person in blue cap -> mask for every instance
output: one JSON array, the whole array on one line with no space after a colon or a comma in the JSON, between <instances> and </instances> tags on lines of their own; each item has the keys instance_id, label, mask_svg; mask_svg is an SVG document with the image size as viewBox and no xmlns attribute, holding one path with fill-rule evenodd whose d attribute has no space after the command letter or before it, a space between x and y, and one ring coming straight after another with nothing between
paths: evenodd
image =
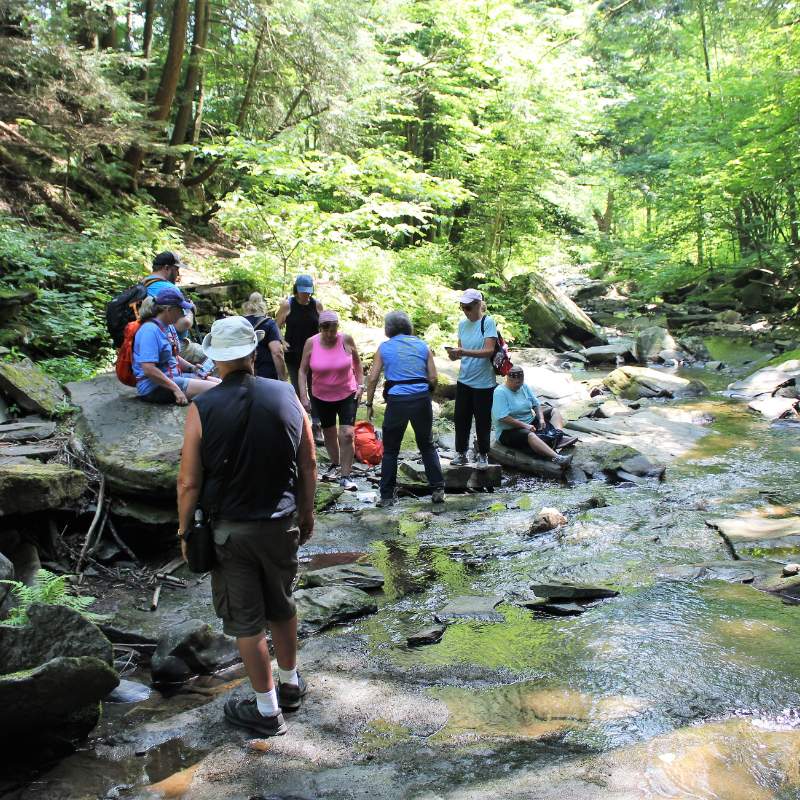
<instances>
[{"instance_id":1,"label":"person in blue cap","mask_svg":"<svg viewBox=\"0 0 800 800\"><path fill-rule=\"evenodd\" d=\"M319 314L324 310L321 302L312 296L314 292L314 283L311 275L301 274L295 279L292 296L282 301L276 317L276 323L279 329L285 328L284 340L286 347L284 357L290 380L300 398L299 370L306 341L319 333ZM320 423L316 408L312 402L312 430L316 444L322 444L322 437ZM310 396L313 378L310 378L308 388Z\"/></svg>"},{"instance_id":2,"label":"person in blue cap","mask_svg":"<svg viewBox=\"0 0 800 800\"><path fill-rule=\"evenodd\" d=\"M134 338L132 358L132 367L136 382L137 394L140 399L152 403L185 405L194 397L219 383L218 379L206 376L181 356L177 333L174 326L193 306L175 286L160 290L155 297L150 316L144 319ZM190 377L183 373L194 374L198 377Z\"/></svg>"}]
</instances>

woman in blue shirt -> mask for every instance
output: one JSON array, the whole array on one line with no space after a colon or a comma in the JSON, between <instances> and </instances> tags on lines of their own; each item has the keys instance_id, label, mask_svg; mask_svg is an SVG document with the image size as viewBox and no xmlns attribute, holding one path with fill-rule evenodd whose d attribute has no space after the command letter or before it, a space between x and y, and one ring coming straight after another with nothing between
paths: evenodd
<instances>
[{"instance_id":1,"label":"woman in blue shirt","mask_svg":"<svg viewBox=\"0 0 800 800\"><path fill-rule=\"evenodd\" d=\"M508 373L504 384L499 385L494 391L492 413L500 444L518 450L547 459L559 466L565 467L570 464L572 457L558 454L536 435L536 431L543 429L547 420L560 428L563 424L563 419L558 411L549 406L545 409L531 389L524 382L524 373L522 367L514 366ZM573 438L564 442L565 446L576 442Z\"/></svg>"},{"instance_id":2,"label":"woman in blue shirt","mask_svg":"<svg viewBox=\"0 0 800 800\"><path fill-rule=\"evenodd\" d=\"M446 348L450 360L461 360L456 389L454 417L457 456L450 463L456 466L466 465L470 431L474 417L478 446L476 465L479 470L488 467L488 455L490 444L492 398L496 383L492 360L497 339L496 325L491 317L483 313L483 295L476 289L467 289L460 298L460 306L465 316L458 325L458 348Z\"/></svg>"},{"instance_id":3,"label":"woman in blue shirt","mask_svg":"<svg viewBox=\"0 0 800 800\"><path fill-rule=\"evenodd\" d=\"M381 469L380 495L379 506L386 507L396 502L395 494L398 454L409 421L414 431L434 503L444 503L444 480L437 450L433 442L431 389L436 383L437 373L432 354L427 344L413 334L412 325L407 313L394 311L385 316L384 331L389 340L382 343L376 352L367 382L367 409L372 419L374 393L382 371L385 375L384 395L387 402L383 425L384 452Z\"/></svg>"}]
</instances>

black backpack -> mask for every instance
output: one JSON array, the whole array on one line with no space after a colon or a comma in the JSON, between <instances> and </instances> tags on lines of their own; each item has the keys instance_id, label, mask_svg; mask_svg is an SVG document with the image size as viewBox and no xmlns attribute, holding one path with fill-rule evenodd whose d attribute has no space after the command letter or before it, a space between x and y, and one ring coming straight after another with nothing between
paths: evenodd
<instances>
[{"instance_id":1,"label":"black backpack","mask_svg":"<svg viewBox=\"0 0 800 800\"><path fill-rule=\"evenodd\" d=\"M124 332L127 324L137 319L139 306L147 296L147 287L158 281L165 280L160 276L151 275L139 283L127 289L112 299L106 306L106 324L115 348L121 347L124 339Z\"/></svg>"}]
</instances>

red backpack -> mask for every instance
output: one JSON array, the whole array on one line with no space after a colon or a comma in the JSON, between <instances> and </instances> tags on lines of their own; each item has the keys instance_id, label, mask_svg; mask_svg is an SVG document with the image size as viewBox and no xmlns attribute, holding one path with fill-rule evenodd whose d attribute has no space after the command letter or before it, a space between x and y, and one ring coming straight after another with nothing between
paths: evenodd
<instances>
[{"instance_id":1,"label":"red backpack","mask_svg":"<svg viewBox=\"0 0 800 800\"><path fill-rule=\"evenodd\" d=\"M124 329L123 340L118 352L115 367L116 374L119 381L126 385L136 387L136 380L132 368L132 355L134 339L142 323L138 319L126 324Z\"/></svg>"},{"instance_id":2,"label":"red backpack","mask_svg":"<svg viewBox=\"0 0 800 800\"><path fill-rule=\"evenodd\" d=\"M354 449L356 458L361 462L372 465L376 465L381 463L384 451L384 447L382 441L377 437L374 426L370 421L363 421L356 422L354 427L355 437Z\"/></svg>"},{"instance_id":3,"label":"red backpack","mask_svg":"<svg viewBox=\"0 0 800 800\"><path fill-rule=\"evenodd\" d=\"M510 358L508 346L498 328L495 346L491 361L494 372L498 375L502 376L506 376L513 366L513 363ZM481 335L483 335L486 316L484 315L481 320Z\"/></svg>"}]
</instances>

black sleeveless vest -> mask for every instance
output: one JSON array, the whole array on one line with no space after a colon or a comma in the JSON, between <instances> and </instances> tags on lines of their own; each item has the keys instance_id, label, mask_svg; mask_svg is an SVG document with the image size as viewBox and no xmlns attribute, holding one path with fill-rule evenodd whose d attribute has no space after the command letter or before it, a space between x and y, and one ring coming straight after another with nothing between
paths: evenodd
<instances>
[{"instance_id":1,"label":"black sleeveless vest","mask_svg":"<svg viewBox=\"0 0 800 800\"><path fill-rule=\"evenodd\" d=\"M194 399L202 425L201 457L203 468L203 485L199 504L206 510L218 504L218 519L245 521L285 517L296 511L297 455L303 423L303 413L291 384L255 377L245 372L237 372L226 377L221 384ZM217 500L225 475L225 458L234 459L221 501ZM247 390L251 393L251 405L247 425L242 436L243 418L246 410Z\"/></svg>"}]
</instances>

